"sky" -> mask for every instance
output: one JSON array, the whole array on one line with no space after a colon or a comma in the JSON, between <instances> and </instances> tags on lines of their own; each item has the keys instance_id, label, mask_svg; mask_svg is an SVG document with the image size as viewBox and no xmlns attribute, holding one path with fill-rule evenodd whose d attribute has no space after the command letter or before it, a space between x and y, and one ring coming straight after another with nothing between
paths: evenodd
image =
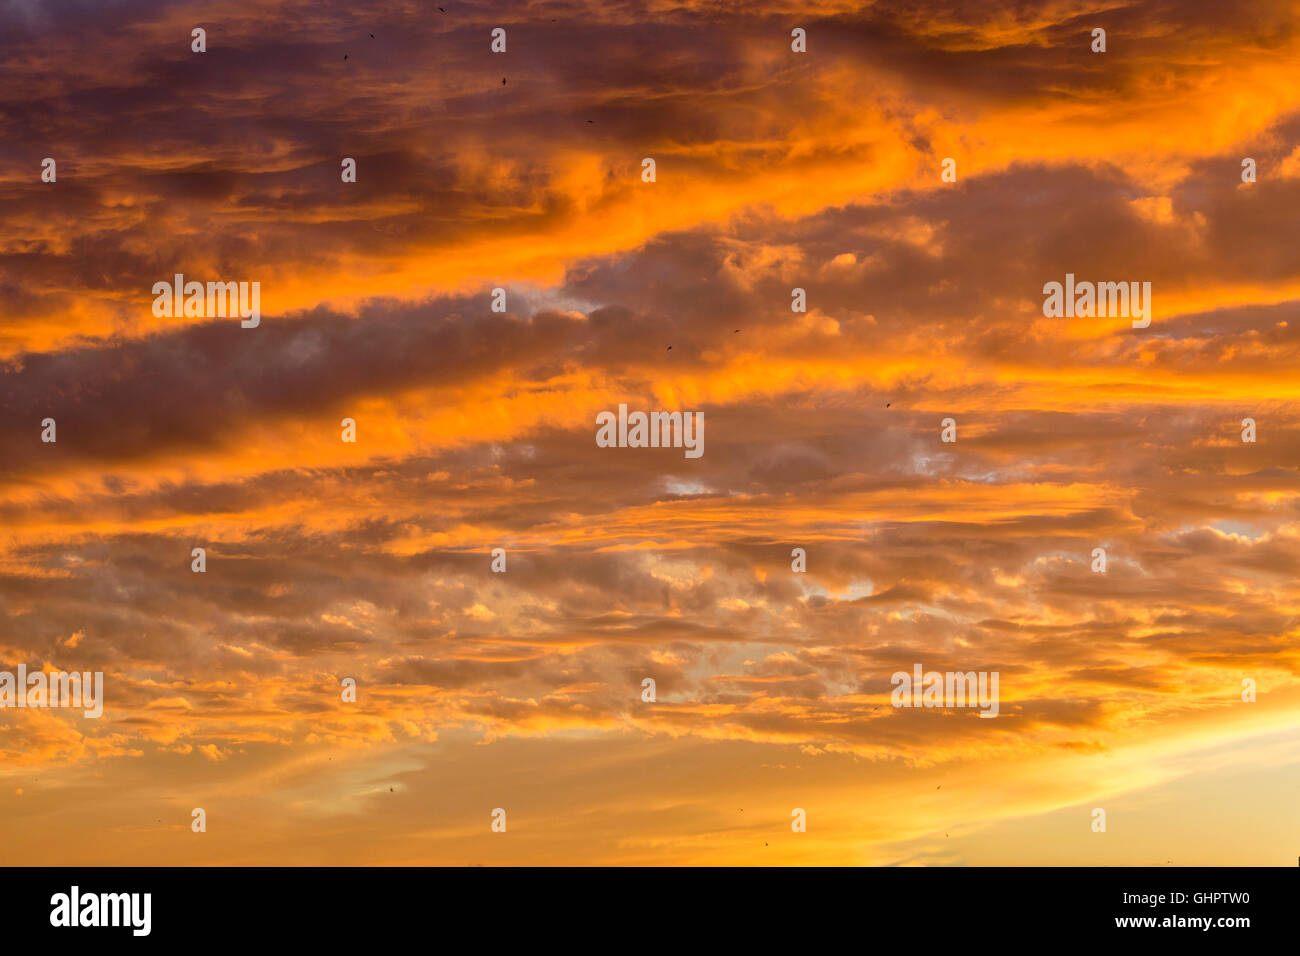
<instances>
[{"instance_id":1,"label":"sky","mask_svg":"<svg viewBox=\"0 0 1300 956\"><path fill-rule=\"evenodd\" d=\"M1300 5L1283 2L608 2L86 2L0 0L0 670L104 672L104 716L59 708L0 709L0 865L1293 865L1300 843L1300 257ZM703 413L705 449L598 447L596 416L619 408ZM1044 316L1044 284L1077 280L1151 283L1152 319ZM892 673L998 672L1000 711L892 706ZM262 319L155 314L154 283L258 281Z\"/></svg>"}]
</instances>

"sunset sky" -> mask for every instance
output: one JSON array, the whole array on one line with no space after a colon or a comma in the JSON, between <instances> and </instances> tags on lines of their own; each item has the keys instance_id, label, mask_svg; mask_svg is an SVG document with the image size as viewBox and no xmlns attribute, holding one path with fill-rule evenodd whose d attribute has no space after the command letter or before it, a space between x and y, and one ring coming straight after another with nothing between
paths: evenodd
<instances>
[{"instance_id":1,"label":"sunset sky","mask_svg":"<svg viewBox=\"0 0 1300 956\"><path fill-rule=\"evenodd\" d=\"M882 3L237 1L218 3L0 0L0 669L103 671L104 717L57 709L0 709L0 865L416 864L1295 865L1300 838L1300 2L930 0ZM1000 713L890 707L891 673L925 670L1000 672ZM596 447L596 415L619 407L704 412L704 451ZM259 281L262 319L154 316L152 286L178 273L199 281ZM1044 283L1079 280L1151 282L1154 319L1043 317ZM492 28L507 30L507 52L490 52ZM806 289L807 313L791 312L791 289ZM492 549L507 550L507 573L490 571Z\"/></svg>"}]
</instances>

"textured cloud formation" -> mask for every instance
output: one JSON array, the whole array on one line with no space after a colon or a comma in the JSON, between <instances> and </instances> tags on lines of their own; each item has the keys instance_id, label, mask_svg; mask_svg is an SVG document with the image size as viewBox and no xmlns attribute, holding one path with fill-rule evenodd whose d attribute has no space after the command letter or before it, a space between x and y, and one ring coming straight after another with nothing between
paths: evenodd
<instances>
[{"instance_id":1,"label":"textured cloud formation","mask_svg":"<svg viewBox=\"0 0 1300 956\"><path fill-rule=\"evenodd\" d=\"M1151 863L1225 823L1207 778L1268 795L1300 760L1291 739L1300 705L1300 413L1299 140L1295 10L1290 4L891 4L733 9L691 4L372 5L245 3L221 13L183 5L9 4L0 55L0 668L104 670L107 702L100 721L56 710L0 710L6 862ZM705 412L705 454L595 446L595 414L619 406ZM925 669L1000 672L1001 714L890 707L891 673ZM1136 331L1127 318L1043 318L1043 286L1064 277L1152 283L1155 321ZM153 316L151 286L178 272L199 280L261 281L263 321ZM1189 863L1273 863L1295 814L1252 796L1259 837L1203 838ZM1087 841L1091 806L1117 809L1124 839ZM488 834L494 806L510 811L510 846ZM208 809L211 833L188 833L193 806ZM491 27L508 28L509 53L488 53ZM809 810L809 833L789 833L790 808ZM1108 53L1088 52L1092 27L1108 29ZM791 27L808 30L808 54L790 53ZM357 158L357 184L339 182L342 157ZM208 53L189 52L194 25L208 30ZM508 573L489 572L491 549L507 549ZM57 158L58 182L39 181L43 157ZM640 181L643 156L657 158L658 182ZM958 182L939 181L942 158L957 159ZM193 547L207 549L207 573L190 572ZM357 703L340 700L341 678L357 679ZM1245 156L1257 160L1259 182L1240 182ZM958 421L955 445L938 440L946 417ZM1258 702L1241 702L1242 678L1258 682Z\"/></svg>"}]
</instances>

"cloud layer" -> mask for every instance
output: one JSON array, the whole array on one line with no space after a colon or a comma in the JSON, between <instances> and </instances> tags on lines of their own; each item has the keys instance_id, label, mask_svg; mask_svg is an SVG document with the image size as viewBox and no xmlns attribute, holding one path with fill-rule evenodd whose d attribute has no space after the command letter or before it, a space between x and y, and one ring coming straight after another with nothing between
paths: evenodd
<instances>
[{"instance_id":1,"label":"cloud layer","mask_svg":"<svg viewBox=\"0 0 1300 956\"><path fill-rule=\"evenodd\" d=\"M1271 789L1298 761L1284 734L1300 711L1300 458L1299 95L1293 5L888 4L722 10L713 4L422 5L396 1L371 5L238 3L216 19L187 5L8 4L0 68L0 668L104 670L107 713L97 722L55 710L0 710L7 862L181 863L1148 862L1192 842L1187 823L1145 794L1203 814L1204 773ZM1001 715L890 707L891 673L925 669L1000 672ZM706 453L595 446L595 414L619 407L703 411ZM261 282L263 320L153 317L151 286L180 272L190 279ZM1043 284L1065 277L1152 283L1155 319L1042 317ZM1125 807L1144 833L1098 847L1083 839L1092 806ZM1278 863L1273 837L1231 845L1205 840L1192 863ZM1294 831L1293 813L1268 803L1253 811L1268 835ZM490 809L510 812L510 847L492 842ZM193 806L209 810L210 834L188 833ZM809 833L788 832L792 807L809 810ZM492 27L508 29L508 53L488 52ZM808 30L808 54L790 52L792 27ZM1092 27L1108 29L1108 52L1090 53ZM189 52L192 27L206 28L208 52ZM339 181L343 156L357 159L357 183ZM190 572L192 548L207 549L207 573ZM491 549L507 550L507 573L489 571ZM357 703L340 700L341 678L357 679ZM57 159L57 183L39 181L45 156ZM357 443L339 441L343 418L356 420Z\"/></svg>"}]
</instances>

